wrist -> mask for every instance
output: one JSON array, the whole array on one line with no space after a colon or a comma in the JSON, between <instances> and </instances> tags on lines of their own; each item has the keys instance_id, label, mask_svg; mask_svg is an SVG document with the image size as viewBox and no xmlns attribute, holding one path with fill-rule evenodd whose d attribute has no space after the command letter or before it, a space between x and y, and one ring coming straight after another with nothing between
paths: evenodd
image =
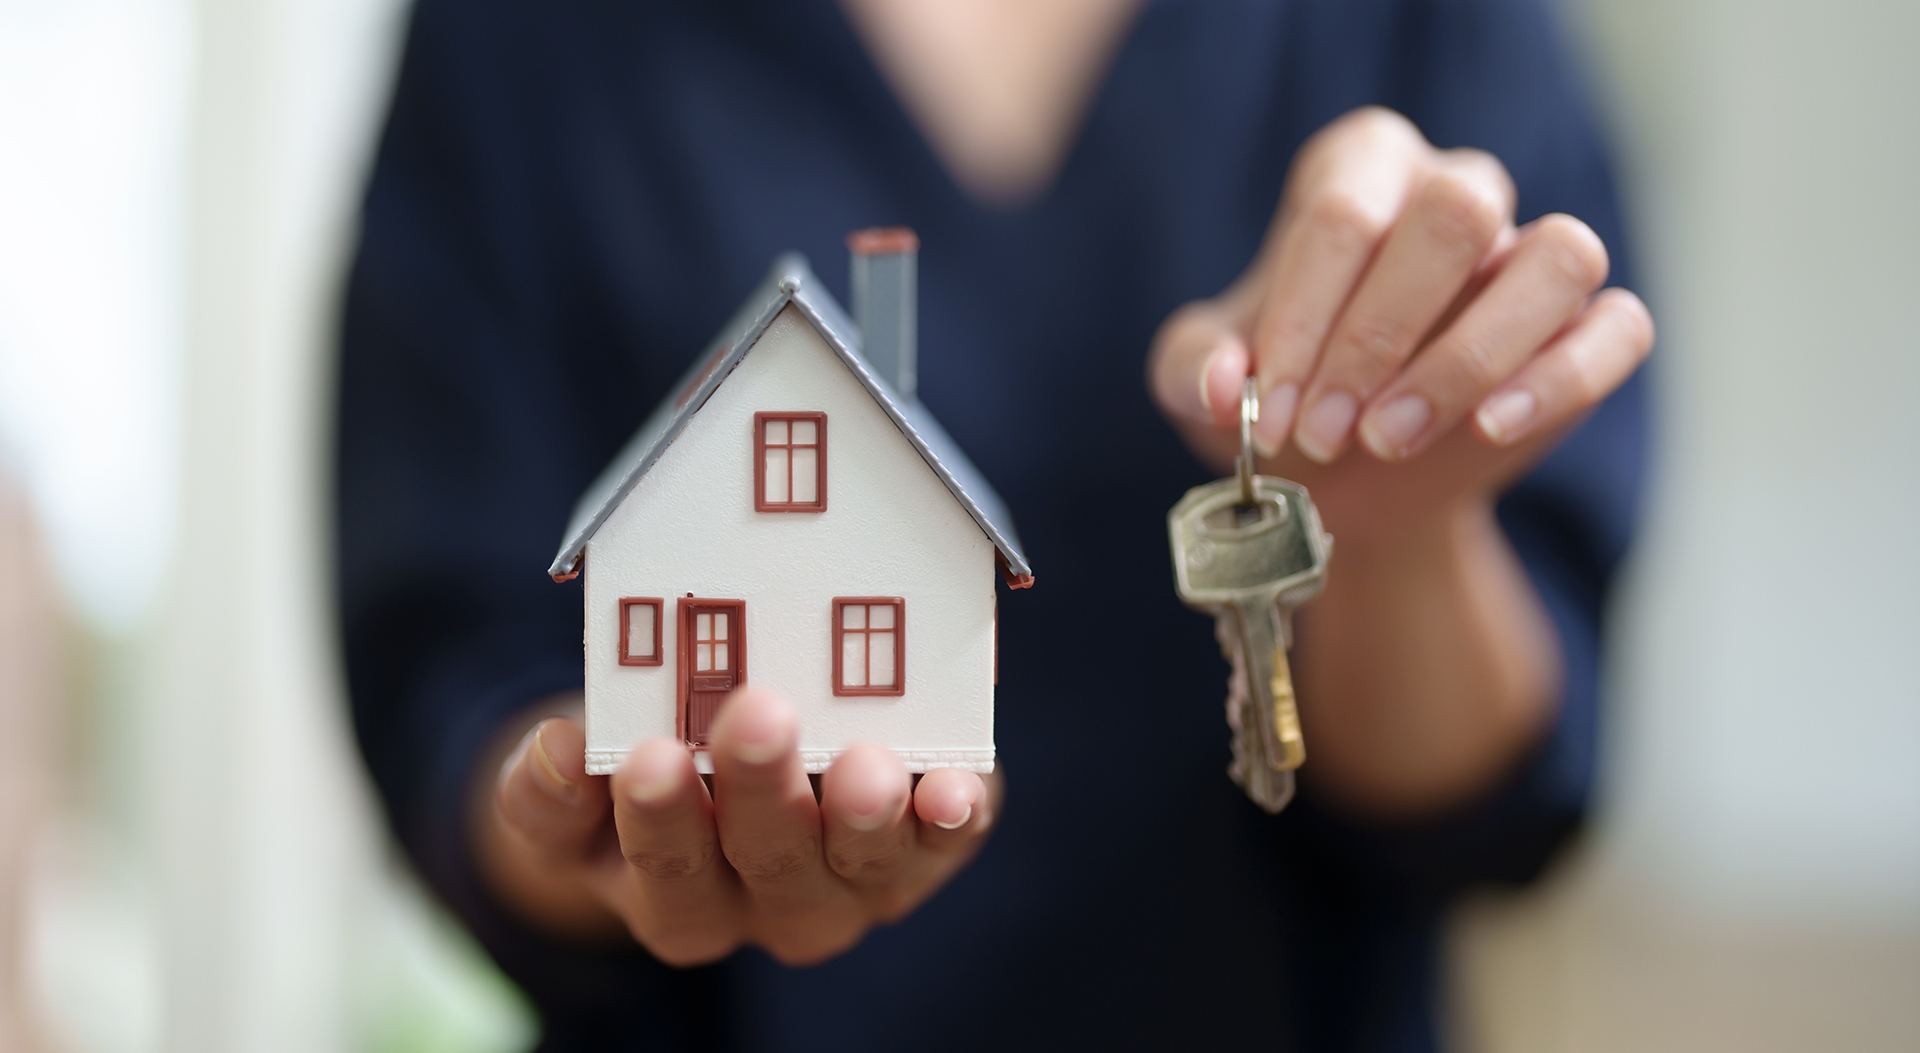
<instances>
[{"instance_id":1,"label":"wrist","mask_svg":"<svg viewBox=\"0 0 1920 1053\"><path fill-rule=\"evenodd\" d=\"M1559 690L1558 642L1539 599L1486 501L1463 501L1389 530L1364 531L1355 546L1340 537L1327 590L1303 612L1297 628L1300 659L1296 669L1315 785L1361 812L1404 817L1441 810L1469 798L1498 779L1539 736L1551 719Z\"/></svg>"},{"instance_id":2,"label":"wrist","mask_svg":"<svg viewBox=\"0 0 1920 1053\"><path fill-rule=\"evenodd\" d=\"M1488 538L1497 538L1504 544L1490 498L1475 496L1464 497L1428 507L1395 513L1349 516L1326 526L1336 539L1337 553L1333 573L1346 577L1356 574L1428 574L1441 569L1484 560Z\"/></svg>"}]
</instances>

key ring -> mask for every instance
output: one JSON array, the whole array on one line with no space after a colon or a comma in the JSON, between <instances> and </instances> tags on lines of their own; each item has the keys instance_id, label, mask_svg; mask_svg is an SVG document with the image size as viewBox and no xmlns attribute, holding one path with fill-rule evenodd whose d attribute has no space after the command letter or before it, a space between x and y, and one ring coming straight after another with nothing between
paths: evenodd
<instances>
[{"instance_id":1,"label":"key ring","mask_svg":"<svg viewBox=\"0 0 1920 1053\"><path fill-rule=\"evenodd\" d=\"M1252 438L1252 425L1258 418L1259 410L1255 377L1248 377L1244 380L1240 409L1239 437L1240 441L1240 453L1236 464L1242 505L1251 506L1256 504L1254 448Z\"/></svg>"}]
</instances>

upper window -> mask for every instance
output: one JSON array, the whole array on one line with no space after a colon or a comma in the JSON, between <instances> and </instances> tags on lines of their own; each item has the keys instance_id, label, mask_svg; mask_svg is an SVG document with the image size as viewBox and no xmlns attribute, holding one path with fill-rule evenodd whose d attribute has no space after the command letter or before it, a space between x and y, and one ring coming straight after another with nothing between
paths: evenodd
<instances>
[{"instance_id":1,"label":"upper window","mask_svg":"<svg viewBox=\"0 0 1920 1053\"><path fill-rule=\"evenodd\" d=\"M834 637L834 694L839 695L904 695L904 600L897 597L835 598L833 613Z\"/></svg>"},{"instance_id":2,"label":"upper window","mask_svg":"<svg viewBox=\"0 0 1920 1053\"><path fill-rule=\"evenodd\" d=\"M762 412L754 414L756 510L766 512L823 512L826 507L826 414L818 412Z\"/></svg>"}]
</instances>

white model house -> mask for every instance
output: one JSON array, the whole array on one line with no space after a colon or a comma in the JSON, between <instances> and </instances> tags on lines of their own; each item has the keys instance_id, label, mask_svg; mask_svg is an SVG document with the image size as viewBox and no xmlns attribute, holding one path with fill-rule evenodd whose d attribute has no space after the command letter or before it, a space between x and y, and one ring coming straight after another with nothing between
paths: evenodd
<instances>
[{"instance_id":1,"label":"white model house","mask_svg":"<svg viewBox=\"0 0 1920 1053\"><path fill-rule=\"evenodd\" d=\"M673 735L694 747L700 771L712 770L704 748L716 710L729 691L750 680L785 693L799 709L801 758L816 773L855 741L877 742L893 749L913 772L950 766L983 773L994 768L993 703L996 668L996 571L1016 588L1032 584L1033 576L999 498L914 395L916 238L897 227L852 235L856 328L797 254L781 256L772 272L582 499L549 574L561 581L584 572L587 771L610 774L635 743Z\"/></svg>"}]
</instances>

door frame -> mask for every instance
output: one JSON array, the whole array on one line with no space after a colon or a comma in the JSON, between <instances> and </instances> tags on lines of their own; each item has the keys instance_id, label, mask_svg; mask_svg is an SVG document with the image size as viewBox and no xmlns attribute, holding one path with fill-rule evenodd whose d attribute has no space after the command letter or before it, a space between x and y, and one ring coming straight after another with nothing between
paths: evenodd
<instances>
[{"instance_id":1,"label":"door frame","mask_svg":"<svg viewBox=\"0 0 1920 1053\"><path fill-rule=\"evenodd\" d=\"M733 615L729 657L735 672L734 683L736 689L746 683L745 600L700 598L689 594L677 599L676 620L677 651L676 664L677 681L676 694L676 736L683 744L688 742L688 712L691 699L690 685L692 666L693 631L690 625L691 607L731 608ZM704 745L695 749L707 749Z\"/></svg>"}]
</instances>

